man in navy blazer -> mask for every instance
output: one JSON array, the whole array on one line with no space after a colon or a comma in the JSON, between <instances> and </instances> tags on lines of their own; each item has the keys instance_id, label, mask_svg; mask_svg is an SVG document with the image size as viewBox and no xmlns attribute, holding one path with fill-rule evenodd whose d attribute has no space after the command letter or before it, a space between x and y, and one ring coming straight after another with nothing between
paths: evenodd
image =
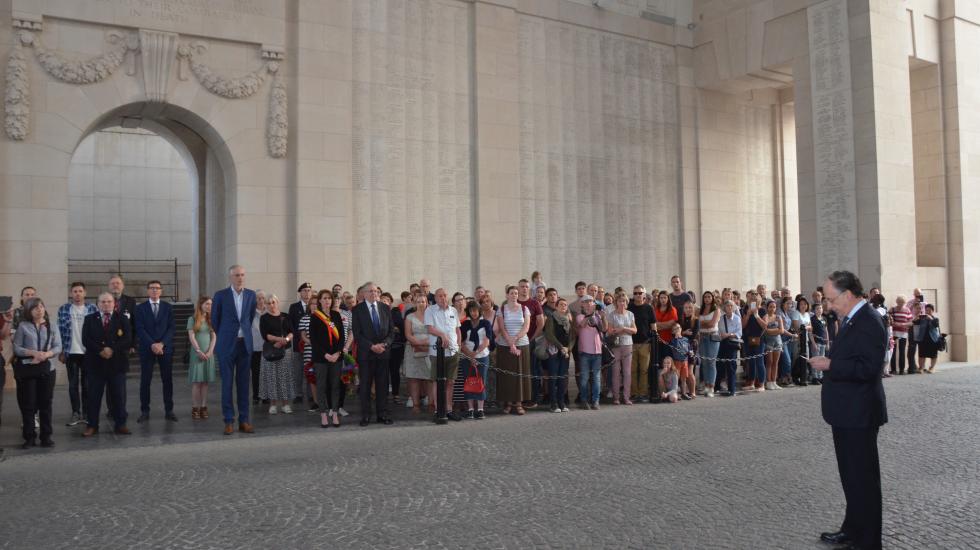
<instances>
[{"instance_id":1,"label":"man in navy blazer","mask_svg":"<svg viewBox=\"0 0 980 550\"><path fill-rule=\"evenodd\" d=\"M152 280L147 285L148 300L135 308L135 323L140 363L140 394L141 414L136 422L143 423L149 419L150 405L150 388L154 363L159 365L163 389L163 396L165 411L165 418L176 423L177 419L174 413L172 368L174 347L173 342L175 331L175 319L172 304L161 302L162 284L159 280Z\"/></svg>"},{"instance_id":2,"label":"man in navy blazer","mask_svg":"<svg viewBox=\"0 0 980 550\"><path fill-rule=\"evenodd\" d=\"M391 345L394 339L394 330L390 310L387 305L380 301L380 293L374 282L367 282L359 290L359 295L364 296L364 301L354 307L352 313L352 330L357 347L357 359L360 379L359 394L362 419L359 425L364 426L368 425L371 407L371 388L373 382L375 390L377 421L387 425L394 424L387 409L388 381L388 365Z\"/></svg>"},{"instance_id":3,"label":"man in navy blazer","mask_svg":"<svg viewBox=\"0 0 980 550\"><path fill-rule=\"evenodd\" d=\"M234 394L237 396L239 431L252 434L255 430L250 422L249 409L250 358L254 347L260 344L252 342L252 325L256 310L256 293L252 290L245 288L245 269L237 264L228 268L230 287L218 291L213 298L211 318L213 328L216 334L215 352L221 373L222 401L222 411L225 425L223 434L230 435L234 432L235 409ZM233 383L236 390L233 395Z\"/></svg>"},{"instance_id":4,"label":"man in navy blazer","mask_svg":"<svg viewBox=\"0 0 980 550\"><path fill-rule=\"evenodd\" d=\"M83 434L84 437L91 437L98 433L101 402L104 391L108 388L108 393L113 394L113 407L110 412L113 419L116 434L127 435L131 433L126 426L127 415L126 408L126 376L129 366L128 353L132 344L132 334L129 319L115 311L115 297L109 292L104 292L98 298L98 312L87 315L83 324L82 339L85 350L83 365L89 379L87 415L88 419L87 428Z\"/></svg>"},{"instance_id":5,"label":"man in navy blazer","mask_svg":"<svg viewBox=\"0 0 980 550\"><path fill-rule=\"evenodd\" d=\"M887 411L882 379L884 358L886 353L887 333L881 315L862 298L863 288L859 279L850 271L836 271L829 276L823 287L825 297L842 320L828 357L812 357L809 362L817 370L824 371L821 395L823 419L831 425L838 467L846 502L845 518L838 532L821 533L821 540L833 544L842 544L849 548L880 549L882 544L882 498L877 440L879 427L887 422Z\"/></svg>"}]
</instances>

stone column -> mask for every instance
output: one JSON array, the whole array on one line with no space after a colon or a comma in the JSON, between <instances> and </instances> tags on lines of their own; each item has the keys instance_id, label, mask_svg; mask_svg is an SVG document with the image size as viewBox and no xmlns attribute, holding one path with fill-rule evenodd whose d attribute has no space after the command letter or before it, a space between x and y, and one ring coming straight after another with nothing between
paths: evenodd
<instances>
[{"instance_id":1,"label":"stone column","mask_svg":"<svg viewBox=\"0 0 980 550\"><path fill-rule=\"evenodd\" d=\"M976 199L980 190L980 164L974 161L980 157L980 140L975 138L980 128L980 68L976 61L977 46L980 42L980 7L975 2L942 2L944 10L941 26L941 72L945 129L947 230L948 234L948 274L949 312L940 316L943 329L951 334L952 359L962 361L977 361L980 357L980 321L970 307L978 293L977 281L980 274L980 215Z\"/></svg>"},{"instance_id":2,"label":"stone column","mask_svg":"<svg viewBox=\"0 0 980 550\"><path fill-rule=\"evenodd\" d=\"M839 268L857 272L866 286L881 286L887 296L909 291L915 284L916 260L915 249L914 190L907 48L903 4L897 0L827 0L807 8L810 55L797 58L794 67L796 108L802 287L807 290L821 284L826 274Z\"/></svg>"}]
</instances>

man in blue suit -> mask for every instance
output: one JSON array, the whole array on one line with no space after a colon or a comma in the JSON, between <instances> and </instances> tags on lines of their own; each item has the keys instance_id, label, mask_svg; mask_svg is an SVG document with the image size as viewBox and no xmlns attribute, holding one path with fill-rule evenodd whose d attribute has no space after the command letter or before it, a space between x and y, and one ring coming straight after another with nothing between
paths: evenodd
<instances>
[{"instance_id":1,"label":"man in blue suit","mask_svg":"<svg viewBox=\"0 0 980 550\"><path fill-rule=\"evenodd\" d=\"M877 550L882 547L882 494L877 440L879 428L887 422L887 410L882 378L887 342L887 332L881 315L862 298L863 288L857 276L847 271L836 271L830 275L823 285L824 295L830 302L832 308L842 319L828 357L813 357L809 361L816 370L824 372L821 396L823 418L832 428L836 457L846 503L844 519L839 531L822 533L821 540L854 549Z\"/></svg>"},{"instance_id":2,"label":"man in blue suit","mask_svg":"<svg viewBox=\"0 0 980 550\"><path fill-rule=\"evenodd\" d=\"M176 423L177 419L174 413L172 364L173 360L173 340L175 332L175 319L172 304L161 302L162 285L161 281L153 280L148 283L147 288L148 300L135 308L135 323L141 369L140 376L140 392L141 414L136 422L143 423L149 419L150 405L150 388L154 363L159 365L163 389L163 397L165 409L165 418Z\"/></svg>"},{"instance_id":3,"label":"man in blue suit","mask_svg":"<svg viewBox=\"0 0 980 550\"><path fill-rule=\"evenodd\" d=\"M220 366L222 393L222 410L225 424L224 435L232 435L234 431L235 408L233 390L234 383L237 396L239 431L252 434L255 430L250 422L249 411L250 358L253 351L252 326L256 310L256 295L254 291L245 288L245 269L237 264L229 267L229 276L230 286L217 292L213 298L211 318L213 328L216 334L215 352Z\"/></svg>"}]
</instances>

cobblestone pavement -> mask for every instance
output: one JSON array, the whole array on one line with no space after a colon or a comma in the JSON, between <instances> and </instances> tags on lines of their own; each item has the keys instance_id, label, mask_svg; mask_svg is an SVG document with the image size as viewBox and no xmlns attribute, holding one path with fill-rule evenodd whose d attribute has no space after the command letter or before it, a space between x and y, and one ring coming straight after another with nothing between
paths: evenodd
<instances>
[{"instance_id":1,"label":"cobblestone pavement","mask_svg":"<svg viewBox=\"0 0 980 550\"><path fill-rule=\"evenodd\" d=\"M279 549L362 548L828 548L815 540L819 531L836 529L843 515L843 498L836 469L829 427L819 417L819 388L809 387L668 405L604 406L601 411L558 414L533 411L523 418L502 416L439 427L419 419L360 429L350 420L340 429L321 430L314 415L256 416L257 435L219 436L220 418L193 425L185 412L177 425L165 426L158 412L148 427L132 425L136 435L124 440L104 433L95 441L81 440L76 428L63 428L64 412L57 413L56 449L25 451L10 448L17 438L14 395L7 391L2 435L6 458L0 465L0 547L42 549L274 548ZM980 368L956 368L930 375L896 377L885 381L891 421L880 433L884 499L886 548L977 548L980 535L980 406L976 397Z\"/></svg>"}]
</instances>

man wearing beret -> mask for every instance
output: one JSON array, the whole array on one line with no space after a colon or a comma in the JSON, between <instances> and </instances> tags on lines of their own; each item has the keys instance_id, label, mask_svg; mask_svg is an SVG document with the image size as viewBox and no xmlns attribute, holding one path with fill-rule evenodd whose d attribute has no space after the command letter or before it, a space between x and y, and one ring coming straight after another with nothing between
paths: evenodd
<instances>
[{"instance_id":1,"label":"man wearing beret","mask_svg":"<svg viewBox=\"0 0 980 550\"><path fill-rule=\"evenodd\" d=\"M288 312L289 319L294 331L292 340L295 357L302 357L300 346L302 336L299 330L300 322L303 316L307 314L308 304L314 289L309 282L303 282L298 288L299 301L290 305ZM305 382L306 379L303 372L303 364L302 359L294 362L293 374L296 396L293 403L302 404L304 394L308 393L305 388L309 386Z\"/></svg>"}]
</instances>

